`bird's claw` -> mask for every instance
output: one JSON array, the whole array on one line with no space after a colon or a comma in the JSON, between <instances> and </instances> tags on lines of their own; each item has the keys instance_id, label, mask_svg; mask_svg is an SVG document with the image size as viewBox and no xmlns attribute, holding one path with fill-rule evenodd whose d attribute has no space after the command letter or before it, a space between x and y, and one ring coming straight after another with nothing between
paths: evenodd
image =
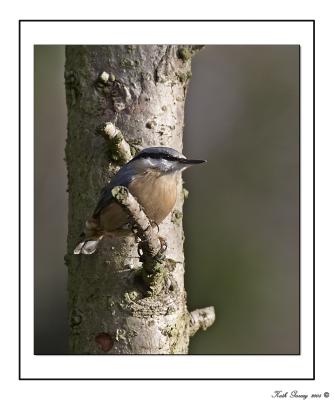
<instances>
[{"instance_id":1,"label":"bird's claw","mask_svg":"<svg viewBox=\"0 0 334 400\"><path fill-rule=\"evenodd\" d=\"M160 229L159 228L158 222L157 224L154 220L150 220L150 223L153 229L153 226L156 226L157 230L157 232L158 234Z\"/></svg>"},{"instance_id":2,"label":"bird's claw","mask_svg":"<svg viewBox=\"0 0 334 400\"><path fill-rule=\"evenodd\" d=\"M165 253L167 249L168 245L167 247L167 242L163 237L159 236L159 238L158 236L161 246L159 253Z\"/></svg>"},{"instance_id":3,"label":"bird's claw","mask_svg":"<svg viewBox=\"0 0 334 400\"><path fill-rule=\"evenodd\" d=\"M166 256L165 254L167 249L167 243L165 239L159 236L159 238L158 236L161 245L160 249L157 254L153 257L157 262L162 262L165 260ZM144 242L142 241L140 241L138 245L137 251L139 256L139 261L144 262L145 257L144 256L143 246Z\"/></svg>"}]
</instances>

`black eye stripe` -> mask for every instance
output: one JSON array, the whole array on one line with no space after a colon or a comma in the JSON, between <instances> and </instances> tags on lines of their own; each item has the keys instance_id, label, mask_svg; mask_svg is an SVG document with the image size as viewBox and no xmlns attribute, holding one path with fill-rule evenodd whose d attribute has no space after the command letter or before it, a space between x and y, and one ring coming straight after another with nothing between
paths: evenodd
<instances>
[{"instance_id":1,"label":"black eye stripe","mask_svg":"<svg viewBox=\"0 0 334 400\"><path fill-rule=\"evenodd\" d=\"M133 158L133 160L143 158L161 159L165 159L171 161L177 161L180 159L172 156L168 154L159 153L161 154L155 153L143 153Z\"/></svg>"}]
</instances>

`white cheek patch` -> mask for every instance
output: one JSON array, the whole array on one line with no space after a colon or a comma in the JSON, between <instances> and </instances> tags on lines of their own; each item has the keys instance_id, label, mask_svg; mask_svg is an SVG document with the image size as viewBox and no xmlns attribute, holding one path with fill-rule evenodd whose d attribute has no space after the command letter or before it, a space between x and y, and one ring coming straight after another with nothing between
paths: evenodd
<instances>
[{"instance_id":1,"label":"white cheek patch","mask_svg":"<svg viewBox=\"0 0 334 400\"><path fill-rule=\"evenodd\" d=\"M164 159L163 159L160 161L163 166L163 168L167 171L171 169L172 169L172 168L174 164L174 163L168 160Z\"/></svg>"},{"instance_id":2,"label":"white cheek patch","mask_svg":"<svg viewBox=\"0 0 334 400\"><path fill-rule=\"evenodd\" d=\"M146 158L148 159L145 159L145 163L147 164L147 167L153 167L155 164L154 160L150 158Z\"/></svg>"},{"instance_id":3,"label":"white cheek patch","mask_svg":"<svg viewBox=\"0 0 334 400\"><path fill-rule=\"evenodd\" d=\"M144 161L146 162L146 167L149 168L158 169L158 170L167 172L173 169L175 163L172 162L168 160L162 158L160 159L156 159L148 158Z\"/></svg>"}]
</instances>

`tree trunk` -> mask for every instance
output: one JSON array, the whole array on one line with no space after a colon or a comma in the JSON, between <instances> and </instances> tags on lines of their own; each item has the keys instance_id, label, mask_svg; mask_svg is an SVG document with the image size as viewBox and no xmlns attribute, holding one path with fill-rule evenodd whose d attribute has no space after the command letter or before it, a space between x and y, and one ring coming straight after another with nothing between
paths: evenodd
<instances>
[{"instance_id":1,"label":"tree trunk","mask_svg":"<svg viewBox=\"0 0 334 400\"><path fill-rule=\"evenodd\" d=\"M173 46L159 45L135 46L66 46L65 80L68 112L68 135L66 149L66 158L68 169L69 212L68 253L65 258L68 269L69 316L70 328L70 354L187 354L190 335L194 334L199 327L206 328L214 322L213 308L187 312L184 285L184 266L182 216L184 193L181 180L178 184L178 197L174 211L160 226L159 234L167 241L167 256L154 272L154 278L147 283L143 278L143 266L139 259L137 238L133 234L120 238L105 238L101 241L97 252L92 255L73 255L73 250L78 242L86 220L91 214L96 204L100 191L122 164L143 148L153 146L167 146L182 151L182 141L185 95L191 73L191 57L198 50L197 46Z\"/></svg>"}]
</instances>

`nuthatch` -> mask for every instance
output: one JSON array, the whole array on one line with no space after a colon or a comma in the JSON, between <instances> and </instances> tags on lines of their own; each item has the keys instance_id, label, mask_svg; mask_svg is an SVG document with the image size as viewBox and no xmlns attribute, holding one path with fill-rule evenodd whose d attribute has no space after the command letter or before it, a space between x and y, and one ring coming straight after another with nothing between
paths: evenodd
<instances>
[{"instance_id":1,"label":"nuthatch","mask_svg":"<svg viewBox=\"0 0 334 400\"><path fill-rule=\"evenodd\" d=\"M189 160L185 156L174 149L166 147L150 147L141 151L118 171L109 184L101 191L101 195L92 216L86 223L84 235L84 240L78 244L74 251L74 254L91 254L95 252L98 244L104 235L111 235L128 224L128 216L121 206L115 202L112 196L112 189L116 186L122 186L127 187L130 192L137 200L150 220L157 224L161 223L172 210L176 202L177 188L177 176L184 170L192 165L205 162L205 160Z\"/></svg>"}]
</instances>

